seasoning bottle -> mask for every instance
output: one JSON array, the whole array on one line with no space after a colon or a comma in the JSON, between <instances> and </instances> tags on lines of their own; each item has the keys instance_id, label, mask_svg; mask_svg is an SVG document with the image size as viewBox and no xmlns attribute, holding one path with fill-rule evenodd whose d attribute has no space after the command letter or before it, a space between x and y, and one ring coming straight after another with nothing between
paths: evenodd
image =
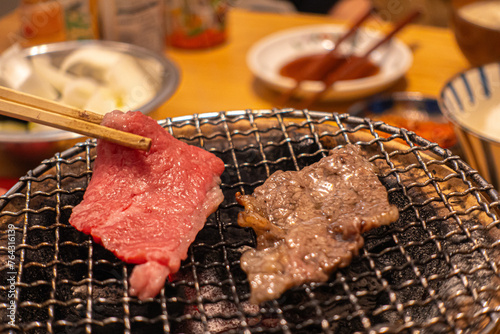
<instances>
[{"instance_id":1,"label":"seasoning bottle","mask_svg":"<svg viewBox=\"0 0 500 334\"><path fill-rule=\"evenodd\" d=\"M198 49L212 47L220 44L226 41L227 37L226 22L226 15L228 7L227 0L166 0L166 43L171 46L180 48L193 49Z\"/></svg>"},{"instance_id":2,"label":"seasoning bottle","mask_svg":"<svg viewBox=\"0 0 500 334\"><path fill-rule=\"evenodd\" d=\"M134 44L159 52L163 51L164 45L164 0L98 0L98 6L100 21L100 31L102 39L118 41Z\"/></svg>"},{"instance_id":3,"label":"seasoning bottle","mask_svg":"<svg viewBox=\"0 0 500 334\"><path fill-rule=\"evenodd\" d=\"M55 0L22 0L19 9L21 21L21 33L22 39L21 44L26 47L36 45L54 42L65 41L65 32L63 18L63 11L60 3Z\"/></svg>"},{"instance_id":4,"label":"seasoning bottle","mask_svg":"<svg viewBox=\"0 0 500 334\"><path fill-rule=\"evenodd\" d=\"M99 38L97 4L97 0L58 0L62 6L65 26L66 39L70 40L95 39Z\"/></svg>"}]
</instances>

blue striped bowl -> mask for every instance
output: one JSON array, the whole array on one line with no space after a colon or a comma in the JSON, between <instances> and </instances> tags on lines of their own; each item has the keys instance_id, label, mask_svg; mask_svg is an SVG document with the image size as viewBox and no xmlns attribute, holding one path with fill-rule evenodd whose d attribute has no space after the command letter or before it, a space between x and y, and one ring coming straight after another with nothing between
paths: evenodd
<instances>
[{"instance_id":1,"label":"blue striped bowl","mask_svg":"<svg viewBox=\"0 0 500 334\"><path fill-rule=\"evenodd\" d=\"M500 189L500 63L492 63L479 67L473 68L458 74L449 81L442 89L439 100L439 105L444 115L453 123L466 160L472 167L479 171L481 175L493 184L497 190Z\"/></svg>"}]
</instances>

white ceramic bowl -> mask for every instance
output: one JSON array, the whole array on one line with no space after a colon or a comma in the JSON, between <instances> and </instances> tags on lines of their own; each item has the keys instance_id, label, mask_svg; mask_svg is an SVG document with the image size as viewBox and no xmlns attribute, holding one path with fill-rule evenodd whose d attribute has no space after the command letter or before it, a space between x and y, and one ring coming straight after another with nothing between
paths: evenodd
<instances>
[{"instance_id":1,"label":"white ceramic bowl","mask_svg":"<svg viewBox=\"0 0 500 334\"><path fill-rule=\"evenodd\" d=\"M325 53L332 49L337 39L346 31L347 27L340 25L330 25L320 25L306 26L283 31L267 36L255 44L249 51L247 57L247 64L254 75L275 90L283 92L293 87L296 82L292 79L279 75L280 69L287 63L299 57L319 53ZM404 75L411 66L413 59L411 49L394 37L391 42L379 48L371 54L370 59L380 67L380 72L374 76L353 80L338 81L323 95L323 100L346 100L368 96L384 90L388 88ZM343 53L350 53L352 49L356 55L362 54L383 37L381 33L373 30L361 29L353 37L341 44L339 50ZM319 81L304 81L297 93L297 97L305 97L321 90L325 86Z\"/></svg>"},{"instance_id":2,"label":"white ceramic bowl","mask_svg":"<svg viewBox=\"0 0 500 334\"><path fill-rule=\"evenodd\" d=\"M469 164L498 189L500 189L500 63L493 63L470 69L458 74L446 83L440 94L439 105L444 115L453 123L466 159Z\"/></svg>"}]
</instances>

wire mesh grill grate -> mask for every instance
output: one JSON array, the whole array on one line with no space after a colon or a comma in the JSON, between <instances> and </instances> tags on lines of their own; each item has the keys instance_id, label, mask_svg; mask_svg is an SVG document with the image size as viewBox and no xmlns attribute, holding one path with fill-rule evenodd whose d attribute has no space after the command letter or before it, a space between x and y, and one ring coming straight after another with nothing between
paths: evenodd
<instances>
[{"instance_id":1,"label":"wire mesh grill grate","mask_svg":"<svg viewBox=\"0 0 500 334\"><path fill-rule=\"evenodd\" d=\"M7 194L1 198L0 263L0 316L4 319L0 331L8 333L392 333L488 333L496 330L500 301L498 205L498 193L457 156L407 131L352 116L292 110L255 111L246 110L168 119L160 122L171 134L188 143L203 147L223 159L227 168L221 178L225 200L200 232L179 272L171 277L158 297L142 302L128 295L128 277L133 266L120 261L114 255L68 224L72 208L80 202L91 176L95 142L88 141L43 162L41 166L30 172ZM242 248L255 245L254 231L237 226L236 217L241 208L234 197L236 192L250 193L276 170L297 170L322 158L332 147L356 142L379 169L379 177L388 190L390 201L398 206L401 218L395 223L364 233L365 246L349 266L335 272L328 282L307 284L290 290L279 299L257 306L248 303L249 293L248 281L239 264Z\"/></svg>"}]
</instances>

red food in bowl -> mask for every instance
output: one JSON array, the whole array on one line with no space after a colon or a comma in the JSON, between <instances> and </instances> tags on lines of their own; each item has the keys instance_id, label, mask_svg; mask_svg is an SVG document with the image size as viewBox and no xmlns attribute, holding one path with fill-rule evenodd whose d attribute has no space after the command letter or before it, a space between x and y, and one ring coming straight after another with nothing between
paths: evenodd
<instances>
[{"instance_id":1,"label":"red food in bowl","mask_svg":"<svg viewBox=\"0 0 500 334\"><path fill-rule=\"evenodd\" d=\"M437 143L444 148L450 148L457 144L457 139L452 124L448 122L438 122L430 120L422 120L407 118L397 115L387 114L389 115L379 115L371 117L375 120L379 120L391 125L409 130L414 132L418 135L431 141Z\"/></svg>"}]
</instances>

